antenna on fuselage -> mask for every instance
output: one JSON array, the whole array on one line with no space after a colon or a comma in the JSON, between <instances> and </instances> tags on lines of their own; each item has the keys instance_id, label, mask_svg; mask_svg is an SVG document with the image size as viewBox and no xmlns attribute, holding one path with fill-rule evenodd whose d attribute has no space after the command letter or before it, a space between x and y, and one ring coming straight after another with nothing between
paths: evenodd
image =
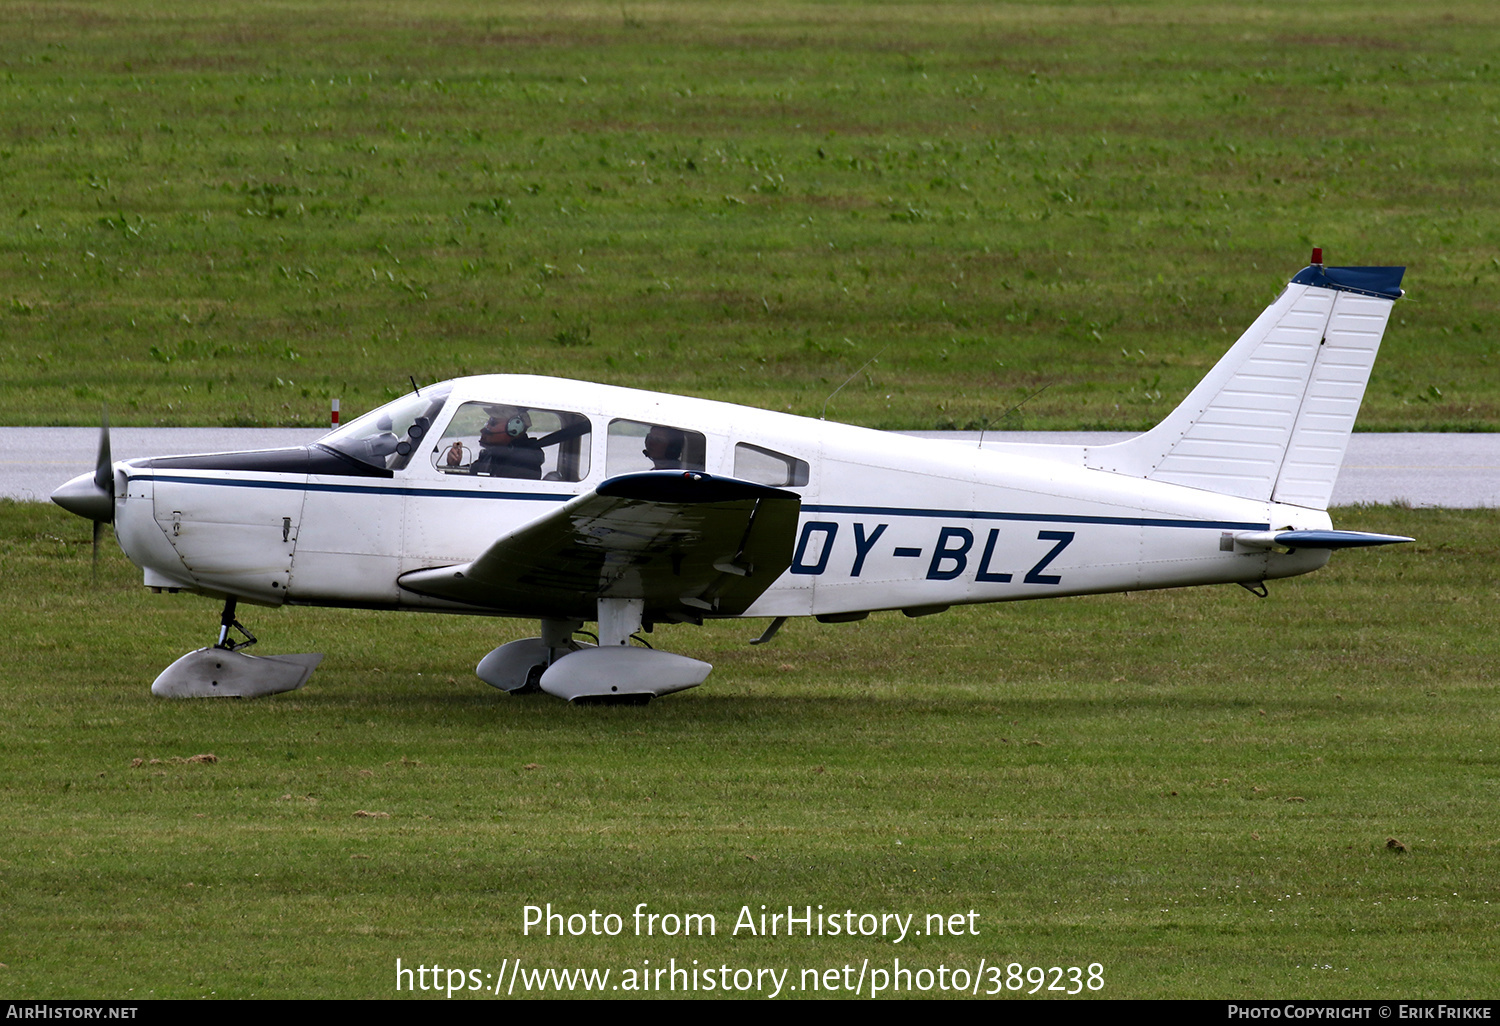
<instances>
[{"instance_id":1,"label":"antenna on fuselage","mask_svg":"<svg viewBox=\"0 0 1500 1026\"><path fill-rule=\"evenodd\" d=\"M1018 410L1028 402L1044 391L1053 383L1049 382L1013 406L1002 415L1001 420L1002 421ZM987 420L982 423L979 436L978 447L982 449L984 437L988 424Z\"/></svg>"},{"instance_id":2,"label":"antenna on fuselage","mask_svg":"<svg viewBox=\"0 0 1500 1026\"><path fill-rule=\"evenodd\" d=\"M879 358L890 346L890 342L853 373L825 399L819 420L826 419L826 410L829 403L845 386Z\"/></svg>"},{"instance_id":3,"label":"antenna on fuselage","mask_svg":"<svg viewBox=\"0 0 1500 1026\"><path fill-rule=\"evenodd\" d=\"M417 384L413 375L409 375L409 379L417 396L420 397L420 390Z\"/></svg>"}]
</instances>

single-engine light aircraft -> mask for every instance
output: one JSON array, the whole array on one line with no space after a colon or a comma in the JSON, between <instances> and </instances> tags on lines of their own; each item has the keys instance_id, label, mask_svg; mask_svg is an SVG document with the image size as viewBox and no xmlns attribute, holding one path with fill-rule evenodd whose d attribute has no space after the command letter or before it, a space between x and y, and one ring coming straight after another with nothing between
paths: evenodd
<instances>
[{"instance_id":1,"label":"single-engine light aircraft","mask_svg":"<svg viewBox=\"0 0 1500 1026\"><path fill-rule=\"evenodd\" d=\"M1121 443L1099 446L939 442L699 399L547 377L490 374L421 387L303 447L111 462L106 421L96 468L57 489L54 502L97 523L113 522L119 543L153 591L192 591L224 602L216 643L182 657L156 678L155 694L256 696L305 684L321 655L254 657L241 650L256 641L237 619L237 605L319 605L535 618L540 636L503 644L478 662L477 676L506 692L544 691L569 700L641 701L701 684L710 664L648 647L638 635L657 624L751 617L770 618L763 643L791 616L844 623L887 609L918 617L963 604L1225 583L1264 593L1265 581L1318 570L1335 549L1411 541L1402 537L1333 529L1326 509L1404 267L1324 267L1319 250L1185 400L1153 430ZM579 639L588 620L598 623L594 644Z\"/></svg>"}]
</instances>

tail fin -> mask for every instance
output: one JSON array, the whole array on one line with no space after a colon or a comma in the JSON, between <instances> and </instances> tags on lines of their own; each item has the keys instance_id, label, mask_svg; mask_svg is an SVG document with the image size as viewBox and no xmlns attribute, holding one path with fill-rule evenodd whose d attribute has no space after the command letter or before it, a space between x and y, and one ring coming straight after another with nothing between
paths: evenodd
<instances>
[{"instance_id":1,"label":"tail fin","mask_svg":"<svg viewBox=\"0 0 1500 1026\"><path fill-rule=\"evenodd\" d=\"M1115 445L1088 448L1084 461L1090 467L1258 500L1270 500L1326 510L1393 303L1401 294L1402 267L1323 267L1320 251L1314 250L1314 263L1301 271L1168 418L1143 435Z\"/></svg>"}]
</instances>

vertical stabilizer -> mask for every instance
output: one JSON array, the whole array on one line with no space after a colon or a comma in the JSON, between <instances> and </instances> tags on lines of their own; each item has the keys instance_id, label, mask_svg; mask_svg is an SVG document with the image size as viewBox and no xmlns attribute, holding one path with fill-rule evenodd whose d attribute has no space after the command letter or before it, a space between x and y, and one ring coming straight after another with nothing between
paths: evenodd
<instances>
[{"instance_id":1,"label":"vertical stabilizer","mask_svg":"<svg viewBox=\"0 0 1500 1026\"><path fill-rule=\"evenodd\" d=\"M1269 500L1326 509L1393 302L1401 295L1402 267L1326 268L1316 262L1298 274L1175 411L1149 432L1120 444L1088 448L1084 460L1089 467L1262 501Z\"/></svg>"}]
</instances>

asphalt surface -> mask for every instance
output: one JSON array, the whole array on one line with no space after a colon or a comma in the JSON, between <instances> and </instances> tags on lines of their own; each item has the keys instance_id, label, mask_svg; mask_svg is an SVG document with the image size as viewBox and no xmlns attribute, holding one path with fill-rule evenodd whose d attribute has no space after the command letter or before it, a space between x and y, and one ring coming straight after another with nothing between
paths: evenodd
<instances>
[{"instance_id":1,"label":"asphalt surface","mask_svg":"<svg viewBox=\"0 0 1500 1026\"><path fill-rule=\"evenodd\" d=\"M1414 506L1448 508L1479 508L1500 506L1500 433L1354 433L1333 492L1332 505L1409 503ZM1134 437L1129 433L1085 432L989 432L986 439L1044 443L1106 444ZM979 432L911 432L924 436L977 442Z\"/></svg>"},{"instance_id":2,"label":"asphalt surface","mask_svg":"<svg viewBox=\"0 0 1500 1026\"><path fill-rule=\"evenodd\" d=\"M1471 508L1500 506L1500 434L1357 434L1353 435L1333 496L1333 505L1404 502L1417 506ZM97 428L0 428L0 498L44 502L55 488L74 476L94 468L98 442ZM170 428L116 428L111 431L112 457L116 460L152 456L303 445L325 433L320 429ZM1130 437L1126 434L1087 432L990 432L985 438L998 440L1100 444ZM913 432L920 435L958 442L978 440L978 432Z\"/></svg>"}]
</instances>

